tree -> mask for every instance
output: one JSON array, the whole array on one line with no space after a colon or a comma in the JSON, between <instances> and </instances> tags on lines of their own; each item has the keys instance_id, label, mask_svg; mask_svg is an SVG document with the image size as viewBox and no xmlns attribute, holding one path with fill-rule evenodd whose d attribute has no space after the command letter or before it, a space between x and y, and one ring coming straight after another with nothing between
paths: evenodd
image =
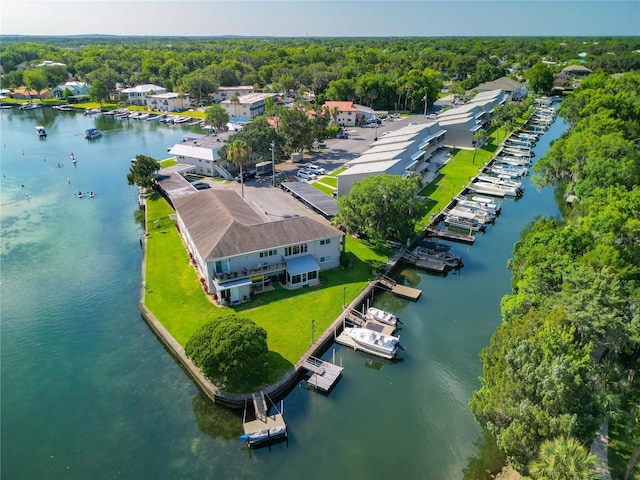
<instances>
[{"instance_id":1,"label":"tree","mask_svg":"<svg viewBox=\"0 0 640 480\"><path fill-rule=\"evenodd\" d=\"M359 182L355 183L348 195L339 198L339 213L333 220L333 224L351 234L359 233L365 235L374 242L384 242L390 239L396 239L403 242L413 237L416 224L423 214L424 204L415 198L420 186L420 180L412 176L404 177L393 175L381 175L366 178Z\"/></svg>"},{"instance_id":2,"label":"tree","mask_svg":"<svg viewBox=\"0 0 640 480\"><path fill-rule=\"evenodd\" d=\"M488 133L483 129L479 129L474 132L473 136L474 144L474 153L472 161L472 163L475 163L475 159L477 151L478 148L483 145L486 140L488 137Z\"/></svg>"},{"instance_id":3,"label":"tree","mask_svg":"<svg viewBox=\"0 0 640 480\"><path fill-rule=\"evenodd\" d=\"M227 124L229 121L229 115L226 110L220 104L215 104L205 110L205 121L210 125L212 125L217 133L223 132L227 130Z\"/></svg>"},{"instance_id":4,"label":"tree","mask_svg":"<svg viewBox=\"0 0 640 480\"><path fill-rule=\"evenodd\" d=\"M315 129L307 114L303 109L297 108L288 108L282 110L279 122L279 131L283 134L286 139L284 150L288 153L300 151L311 146L315 138Z\"/></svg>"},{"instance_id":5,"label":"tree","mask_svg":"<svg viewBox=\"0 0 640 480\"><path fill-rule=\"evenodd\" d=\"M244 186L243 165L249 160L251 153L250 149L244 141L240 140L235 140L227 147L227 159L236 165L240 167L241 193L242 198L244 198Z\"/></svg>"},{"instance_id":6,"label":"tree","mask_svg":"<svg viewBox=\"0 0 640 480\"><path fill-rule=\"evenodd\" d=\"M155 182L153 174L158 171L161 167L157 160L151 157L144 155L137 155L135 158L136 161L131 165L129 173L127 175L127 180L129 185L136 184L142 188L149 189L153 187Z\"/></svg>"},{"instance_id":7,"label":"tree","mask_svg":"<svg viewBox=\"0 0 640 480\"><path fill-rule=\"evenodd\" d=\"M560 437L545 441L541 447L537 459L532 462L529 468L533 480L595 480L602 478L598 472L599 461L596 455L592 454L574 438L561 436Z\"/></svg>"},{"instance_id":8,"label":"tree","mask_svg":"<svg viewBox=\"0 0 640 480\"><path fill-rule=\"evenodd\" d=\"M540 62L525 72L525 78L529 81L532 90L537 93L549 93L553 87L554 79L553 72L549 66Z\"/></svg>"},{"instance_id":9,"label":"tree","mask_svg":"<svg viewBox=\"0 0 640 480\"><path fill-rule=\"evenodd\" d=\"M194 333L185 346L185 353L202 371L211 380L220 384L232 384L246 383L248 379L255 378L262 369L268 352L266 331L248 319L230 315L208 322Z\"/></svg>"},{"instance_id":10,"label":"tree","mask_svg":"<svg viewBox=\"0 0 640 480\"><path fill-rule=\"evenodd\" d=\"M48 83L47 78L44 72L40 69L30 69L25 71L23 75L23 79L26 85L29 90L35 90L37 93L39 99L42 92L46 88Z\"/></svg>"},{"instance_id":11,"label":"tree","mask_svg":"<svg viewBox=\"0 0 640 480\"><path fill-rule=\"evenodd\" d=\"M108 99L109 95L108 91L104 83L99 80L95 80L92 85L89 91L89 97L91 101L99 102L101 107L104 100Z\"/></svg>"}]
</instances>

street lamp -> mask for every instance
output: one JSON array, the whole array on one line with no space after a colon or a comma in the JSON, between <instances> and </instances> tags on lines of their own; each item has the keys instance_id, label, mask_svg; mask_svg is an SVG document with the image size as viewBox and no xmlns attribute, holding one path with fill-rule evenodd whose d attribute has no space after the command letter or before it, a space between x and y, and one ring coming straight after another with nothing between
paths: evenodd
<instances>
[{"instance_id":1,"label":"street lamp","mask_svg":"<svg viewBox=\"0 0 640 480\"><path fill-rule=\"evenodd\" d=\"M314 340L314 327L315 319L312 319L311 322L312 329L311 338L311 344L313 344Z\"/></svg>"},{"instance_id":2,"label":"street lamp","mask_svg":"<svg viewBox=\"0 0 640 480\"><path fill-rule=\"evenodd\" d=\"M427 95L425 92L425 95L422 100L424 101L424 114L426 117L427 113Z\"/></svg>"},{"instance_id":3,"label":"street lamp","mask_svg":"<svg viewBox=\"0 0 640 480\"><path fill-rule=\"evenodd\" d=\"M268 384L268 367L269 363L267 362L264 363L265 371L265 384L269 385Z\"/></svg>"}]
</instances>

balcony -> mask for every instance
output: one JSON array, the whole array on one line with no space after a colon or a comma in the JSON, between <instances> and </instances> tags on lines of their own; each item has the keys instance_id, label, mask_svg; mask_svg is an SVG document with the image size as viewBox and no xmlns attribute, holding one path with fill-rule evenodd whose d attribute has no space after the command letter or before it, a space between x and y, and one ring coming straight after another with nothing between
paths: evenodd
<instances>
[{"instance_id":1,"label":"balcony","mask_svg":"<svg viewBox=\"0 0 640 480\"><path fill-rule=\"evenodd\" d=\"M249 268L243 268L239 270L220 273L214 275L213 278L218 284L224 284L224 283L251 277L258 275L263 275L276 272L280 272L286 269L286 262L283 261L270 264L265 262Z\"/></svg>"}]
</instances>

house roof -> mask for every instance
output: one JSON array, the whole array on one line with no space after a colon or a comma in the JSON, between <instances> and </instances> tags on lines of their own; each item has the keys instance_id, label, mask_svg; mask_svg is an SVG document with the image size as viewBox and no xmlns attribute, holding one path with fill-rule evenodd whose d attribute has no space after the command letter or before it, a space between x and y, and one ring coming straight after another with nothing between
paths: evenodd
<instances>
[{"instance_id":1,"label":"house roof","mask_svg":"<svg viewBox=\"0 0 640 480\"><path fill-rule=\"evenodd\" d=\"M174 203L176 210L201 256L208 261L220 258L230 257L267 249L327 238L341 236L342 232L333 227L304 216L267 222L246 203L235 191L210 189L174 199Z\"/></svg>"},{"instance_id":2,"label":"house roof","mask_svg":"<svg viewBox=\"0 0 640 480\"><path fill-rule=\"evenodd\" d=\"M356 112L358 111L358 106L354 102L350 101L326 101L323 106L330 109L337 107L340 112L345 112L349 111Z\"/></svg>"},{"instance_id":3,"label":"house roof","mask_svg":"<svg viewBox=\"0 0 640 480\"><path fill-rule=\"evenodd\" d=\"M522 87L522 84L513 79L504 76L493 81L483 83L474 88L479 92L489 91L496 90L503 90L506 92L512 92L517 90Z\"/></svg>"},{"instance_id":4,"label":"house roof","mask_svg":"<svg viewBox=\"0 0 640 480\"><path fill-rule=\"evenodd\" d=\"M571 65L562 69L562 72L569 73L577 72L580 73L590 73L593 71L588 68L581 65Z\"/></svg>"},{"instance_id":5,"label":"house roof","mask_svg":"<svg viewBox=\"0 0 640 480\"><path fill-rule=\"evenodd\" d=\"M144 84L133 87L127 88L122 90L123 93L132 93L136 92L141 93L146 93L152 91L160 93L162 92L166 92L166 88L152 84Z\"/></svg>"}]
</instances>

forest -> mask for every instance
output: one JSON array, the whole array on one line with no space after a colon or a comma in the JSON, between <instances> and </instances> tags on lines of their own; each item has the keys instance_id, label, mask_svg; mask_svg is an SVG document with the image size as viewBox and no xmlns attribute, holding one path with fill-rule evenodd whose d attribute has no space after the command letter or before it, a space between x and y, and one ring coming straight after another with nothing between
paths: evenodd
<instances>
[{"instance_id":1,"label":"forest","mask_svg":"<svg viewBox=\"0 0 640 480\"><path fill-rule=\"evenodd\" d=\"M472 37L422 38L154 38L97 36L59 37L21 37L3 36L0 51L2 88L16 88L27 85L51 87L66 81L70 74L76 80L92 83L99 80L113 95L117 86L124 87L147 83L162 85L169 91L188 93L198 104L205 103L218 86L251 85L259 89L298 94L312 93L319 104L327 100L349 100L381 110L422 111L425 96L430 106L438 97L443 83L451 84L454 92L464 92L483 82L494 80L507 74L517 78L543 60L549 61L549 70L559 71L564 64L580 63L582 52L590 69L613 73L640 69L640 39L632 37L598 38L476 38ZM62 63L66 65L24 69L28 66L45 60Z\"/></svg>"},{"instance_id":2,"label":"forest","mask_svg":"<svg viewBox=\"0 0 640 480\"><path fill-rule=\"evenodd\" d=\"M590 75L571 96L563 100L559 113L569 124L569 129L533 167L537 186L556 186L559 200L567 198L574 200L564 208L563 218L541 218L530 225L516 245L508 267L512 270L512 293L501 300L502 323L481 355L483 366L482 387L474 393L470 406L477 420L489 430L513 466L523 473L528 471L535 478L598 478L588 468L573 476L545 477L541 465L557 465L561 455L566 456L569 445L589 445L603 422L608 421L615 435L628 436L631 445L640 445L640 390L637 373L640 362L640 316L638 310L640 295L640 101L640 72L631 72L611 77L603 73ZM610 451L610 457L620 478L627 467L633 465L633 452ZM562 448L545 448L556 440Z\"/></svg>"}]
</instances>

